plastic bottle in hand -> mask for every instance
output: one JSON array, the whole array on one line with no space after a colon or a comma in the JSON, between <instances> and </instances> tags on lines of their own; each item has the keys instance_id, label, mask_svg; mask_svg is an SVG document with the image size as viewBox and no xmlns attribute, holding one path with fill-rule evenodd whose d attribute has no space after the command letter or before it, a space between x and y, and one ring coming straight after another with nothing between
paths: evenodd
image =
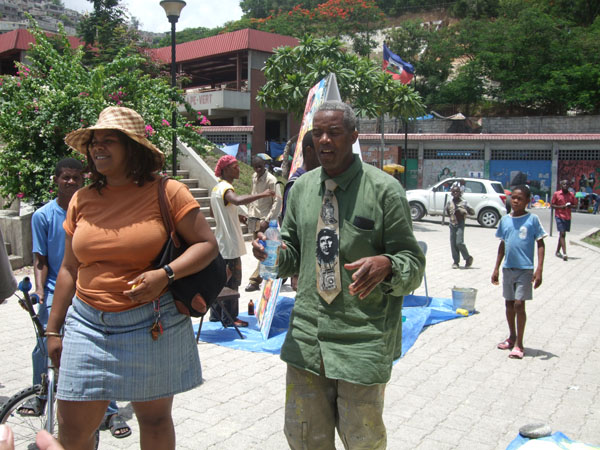
<instances>
[{"instance_id":1,"label":"plastic bottle in hand","mask_svg":"<svg viewBox=\"0 0 600 450\"><path fill-rule=\"evenodd\" d=\"M269 221L269 227L265 233L265 240L263 245L267 254L267 256L265 260L261 262L259 276L265 279L276 279L278 276L278 260L279 252L282 241L276 220Z\"/></svg>"}]
</instances>

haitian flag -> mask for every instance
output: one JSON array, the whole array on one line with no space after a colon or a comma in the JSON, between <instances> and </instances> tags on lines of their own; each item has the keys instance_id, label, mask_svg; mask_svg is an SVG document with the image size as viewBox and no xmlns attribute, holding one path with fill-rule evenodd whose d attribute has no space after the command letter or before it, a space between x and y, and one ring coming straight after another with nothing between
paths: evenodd
<instances>
[{"instance_id":1,"label":"haitian flag","mask_svg":"<svg viewBox=\"0 0 600 450\"><path fill-rule=\"evenodd\" d=\"M390 73L394 79L400 81L404 84L410 83L414 76L414 68L411 64L404 61L397 55L390 51L386 44L384 42L383 51L383 62L382 67L384 71Z\"/></svg>"}]
</instances>

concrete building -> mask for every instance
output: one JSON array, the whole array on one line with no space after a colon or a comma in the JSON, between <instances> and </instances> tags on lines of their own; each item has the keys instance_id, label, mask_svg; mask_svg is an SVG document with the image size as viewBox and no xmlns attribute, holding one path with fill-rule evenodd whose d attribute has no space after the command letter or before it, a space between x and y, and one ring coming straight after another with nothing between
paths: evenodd
<instances>
[{"instance_id":1,"label":"concrete building","mask_svg":"<svg viewBox=\"0 0 600 450\"><path fill-rule=\"evenodd\" d=\"M571 180L574 190L590 187L595 193L600 193L600 134L447 134L407 134L407 152L403 151L405 144L405 134L386 133L383 163L403 163L406 157L407 189L427 187L435 183L445 175L486 178L501 181L506 189L512 185L526 183L532 187L532 192L541 196L549 195L558 188L559 181L563 179ZM381 134L363 133L359 137L363 157L365 161L378 166L381 159Z\"/></svg>"},{"instance_id":2,"label":"concrete building","mask_svg":"<svg viewBox=\"0 0 600 450\"><path fill-rule=\"evenodd\" d=\"M248 136L248 129L228 128L253 126L249 143L248 155L265 152L267 141L284 142L290 137L297 133L300 124L288 112L265 109L258 104L256 97L258 90L264 85L266 80L262 71L266 61L274 52L276 48L283 46L295 46L299 43L296 38L250 29L244 29L177 45L176 50L176 60L178 72L183 72L191 77L191 83L185 87L186 99L196 110L201 112L211 120L212 126L225 126L230 139L238 133ZM166 64L171 64L171 46L152 50L152 56Z\"/></svg>"}]
</instances>

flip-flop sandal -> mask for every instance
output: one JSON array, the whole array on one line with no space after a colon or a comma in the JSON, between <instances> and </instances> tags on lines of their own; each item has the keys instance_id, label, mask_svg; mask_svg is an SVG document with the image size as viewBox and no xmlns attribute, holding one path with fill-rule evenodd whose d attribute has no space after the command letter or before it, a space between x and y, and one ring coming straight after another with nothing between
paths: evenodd
<instances>
[{"instance_id":1,"label":"flip-flop sandal","mask_svg":"<svg viewBox=\"0 0 600 450\"><path fill-rule=\"evenodd\" d=\"M512 351L511 352L510 351L509 358L516 359L522 359L524 356L524 351L518 347L514 347Z\"/></svg>"},{"instance_id":2,"label":"flip-flop sandal","mask_svg":"<svg viewBox=\"0 0 600 450\"><path fill-rule=\"evenodd\" d=\"M22 406L17 409L17 413L22 416L33 417L40 417L43 413L43 409L45 405L45 402L37 397L30 399Z\"/></svg>"},{"instance_id":3,"label":"flip-flop sandal","mask_svg":"<svg viewBox=\"0 0 600 450\"><path fill-rule=\"evenodd\" d=\"M131 429L125 421L121 416L117 414L113 414L107 418L103 425L103 429L109 429L112 436L119 439L124 438L130 436L132 432Z\"/></svg>"},{"instance_id":4,"label":"flip-flop sandal","mask_svg":"<svg viewBox=\"0 0 600 450\"><path fill-rule=\"evenodd\" d=\"M498 344L497 343L497 348L502 350L506 350L513 349L515 342L510 340L511 339L506 339L506 340Z\"/></svg>"}]
</instances>

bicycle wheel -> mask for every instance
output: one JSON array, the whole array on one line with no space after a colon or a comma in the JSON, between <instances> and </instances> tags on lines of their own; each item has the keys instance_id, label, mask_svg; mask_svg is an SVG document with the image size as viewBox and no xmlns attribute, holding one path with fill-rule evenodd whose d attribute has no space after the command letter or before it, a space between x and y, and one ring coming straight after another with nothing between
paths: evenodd
<instances>
[{"instance_id":1,"label":"bicycle wheel","mask_svg":"<svg viewBox=\"0 0 600 450\"><path fill-rule=\"evenodd\" d=\"M0 424L5 424L10 426L13 430L15 443L15 449L37 449L35 442L36 436L38 431L44 429L46 424L46 413L45 408L40 416L26 416L19 414L17 410L24 405L28 400L35 399L40 393L42 389L42 385L35 385L22 390L6 401L0 410ZM56 411L56 402L53 407ZM55 423L55 431L57 427Z\"/></svg>"}]
</instances>

